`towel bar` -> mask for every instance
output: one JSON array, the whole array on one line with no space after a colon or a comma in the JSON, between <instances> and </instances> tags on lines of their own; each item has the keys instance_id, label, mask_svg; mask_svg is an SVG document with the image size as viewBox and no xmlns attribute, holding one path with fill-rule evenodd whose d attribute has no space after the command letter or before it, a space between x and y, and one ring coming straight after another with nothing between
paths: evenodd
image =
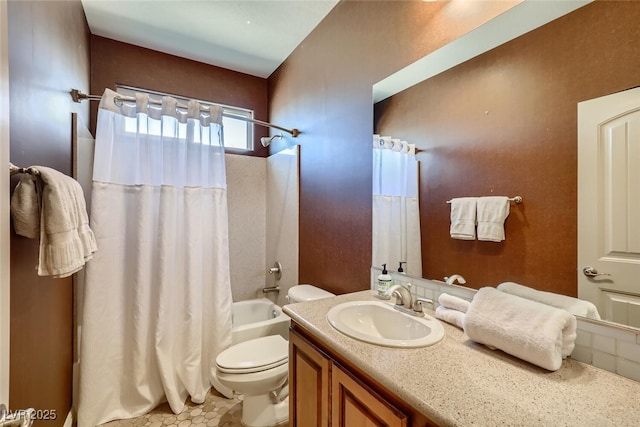
<instances>
[{"instance_id":1,"label":"towel bar","mask_svg":"<svg viewBox=\"0 0 640 427\"><path fill-rule=\"evenodd\" d=\"M508 200L517 203L515 204L519 204L523 202L523 198L520 196L513 196L515 197L508 198ZM449 204L453 201L451 200L449 200L445 202Z\"/></svg>"}]
</instances>

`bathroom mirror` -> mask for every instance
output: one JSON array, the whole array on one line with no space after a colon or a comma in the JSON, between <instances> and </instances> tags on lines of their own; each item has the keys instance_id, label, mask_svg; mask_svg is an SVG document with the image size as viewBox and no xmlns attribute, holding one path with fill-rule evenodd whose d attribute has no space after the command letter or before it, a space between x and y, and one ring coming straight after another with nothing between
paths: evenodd
<instances>
[{"instance_id":1,"label":"bathroom mirror","mask_svg":"<svg viewBox=\"0 0 640 427\"><path fill-rule=\"evenodd\" d=\"M454 274L463 274L469 287L495 286L504 281L514 281L540 290L577 296L577 279L585 266L578 264L578 184L577 104L640 85L635 69L639 64L626 47L636 42L628 33L640 13L638 6L621 2L608 3L544 2L549 6L561 3L573 3L572 8L531 27L519 20L540 15L526 8L536 8L535 2L523 2L500 19L513 18L518 24L476 30L374 85L374 133L393 136L417 145L420 168L420 218L422 237L422 277L439 280ZM449 235L450 211L446 201L455 197L488 195L523 196L523 204L510 204L510 214L505 223L506 240L501 243L453 240ZM593 285L606 286L608 275L589 279ZM522 32L497 36L503 28L527 28ZM640 297L633 297L626 303L633 307L640 307ZM633 293L640 294L640 283Z\"/></svg>"}]
</instances>

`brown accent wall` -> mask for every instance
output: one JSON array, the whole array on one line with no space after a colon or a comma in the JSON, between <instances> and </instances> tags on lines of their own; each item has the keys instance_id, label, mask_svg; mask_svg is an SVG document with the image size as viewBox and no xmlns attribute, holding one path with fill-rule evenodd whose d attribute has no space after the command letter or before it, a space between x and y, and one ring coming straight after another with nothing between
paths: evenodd
<instances>
[{"instance_id":1,"label":"brown accent wall","mask_svg":"<svg viewBox=\"0 0 640 427\"><path fill-rule=\"evenodd\" d=\"M333 10L290 56L269 79L270 120L299 128L303 133L296 139L300 144L300 237L299 280L303 283L311 283L337 293L368 289L371 258L371 215L372 165L371 138L373 127L372 84L440 47L511 7L518 2L473 2L471 9L468 2L342 1Z\"/></svg>"},{"instance_id":2,"label":"brown accent wall","mask_svg":"<svg viewBox=\"0 0 640 427\"><path fill-rule=\"evenodd\" d=\"M421 163L421 210L423 273L425 277L441 279L453 273L463 274L471 287L494 286L503 281L516 281L540 289L576 296L577 286L577 102L640 86L640 25L640 2L594 2L593 3L392 97L378 106L376 131L412 141L423 151L417 156ZM511 204L511 213L506 222L506 241L502 243L452 240L449 236L449 206L444 203L454 196L521 195L525 199L522 205Z\"/></svg>"},{"instance_id":3,"label":"brown accent wall","mask_svg":"<svg viewBox=\"0 0 640 427\"><path fill-rule=\"evenodd\" d=\"M233 106L254 110L254 118L268 121L267 79L245 74L144 48L98 36L91 35L91 93L101 95L106 87L115 90L117 84L125 85ZM260 137L269 135L269 129L254 125L254 151L245 154L264 157L268 156L268 150L260 145ZM97 115L97 103L94 102L91 109L91 128L94 132ZM227 148L228 153L234 151Z\"/></svg>"},{"instance_id":4,"label":"brown accent wall","mask_svg":"<svg viewBox=\"0 0 640 427\"><path fill-rule=\"evenodd\" d=\"M10 154L12 162L20 166L41 165L55 168L66 174L71 174L71 113L76 111L84 122L88 122L88 106L73 103L68 93L71 88L89 90L89 32L80 1L9 1L8 6L10 94ZM71 407L72 393L72 314L73 300L71 278L53 279L49 277L38 277L34 268L38 255L38 242L18 236L12 231L11 242L10 408L19 409L30 407L43 411L40 415L55 413L55 420L37 420L36 425L62 426Z\"/></svg>"}]
</instances>

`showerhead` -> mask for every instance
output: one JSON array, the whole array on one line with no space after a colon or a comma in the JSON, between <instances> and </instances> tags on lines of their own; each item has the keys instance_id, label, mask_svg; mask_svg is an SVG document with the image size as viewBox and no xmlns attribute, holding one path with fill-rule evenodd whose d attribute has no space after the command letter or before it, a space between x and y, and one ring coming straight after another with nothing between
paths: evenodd
<instances>
[{"instance_id":1,"label":"showerhead","mask_svg":"<svg viewBox=\"0 0 640 427\"><path fill-rule=\"evenodd\" d=\"M273 140L279 138L283 138L283 136L282 134L278 134L270 137L261 137L261 143L264 147L268 147Z\"/></svg>"}]
</instances>

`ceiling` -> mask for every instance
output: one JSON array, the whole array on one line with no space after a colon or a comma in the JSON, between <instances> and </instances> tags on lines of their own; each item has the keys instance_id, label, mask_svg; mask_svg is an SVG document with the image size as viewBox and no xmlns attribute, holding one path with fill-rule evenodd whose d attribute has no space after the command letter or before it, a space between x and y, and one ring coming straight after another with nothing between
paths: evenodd
<instances>
[{"instance_id":1,"label":"ceiling","mask_svg":"<svg viewBox=\"0 0 640 427\"><path fill-rule=\"evenodd\" d=\"M339 0L117 0L82 0L89 27L92 34L128 43L213 65L265 78L273 72L336 5Z\"/></svg>"}]
</instances>

